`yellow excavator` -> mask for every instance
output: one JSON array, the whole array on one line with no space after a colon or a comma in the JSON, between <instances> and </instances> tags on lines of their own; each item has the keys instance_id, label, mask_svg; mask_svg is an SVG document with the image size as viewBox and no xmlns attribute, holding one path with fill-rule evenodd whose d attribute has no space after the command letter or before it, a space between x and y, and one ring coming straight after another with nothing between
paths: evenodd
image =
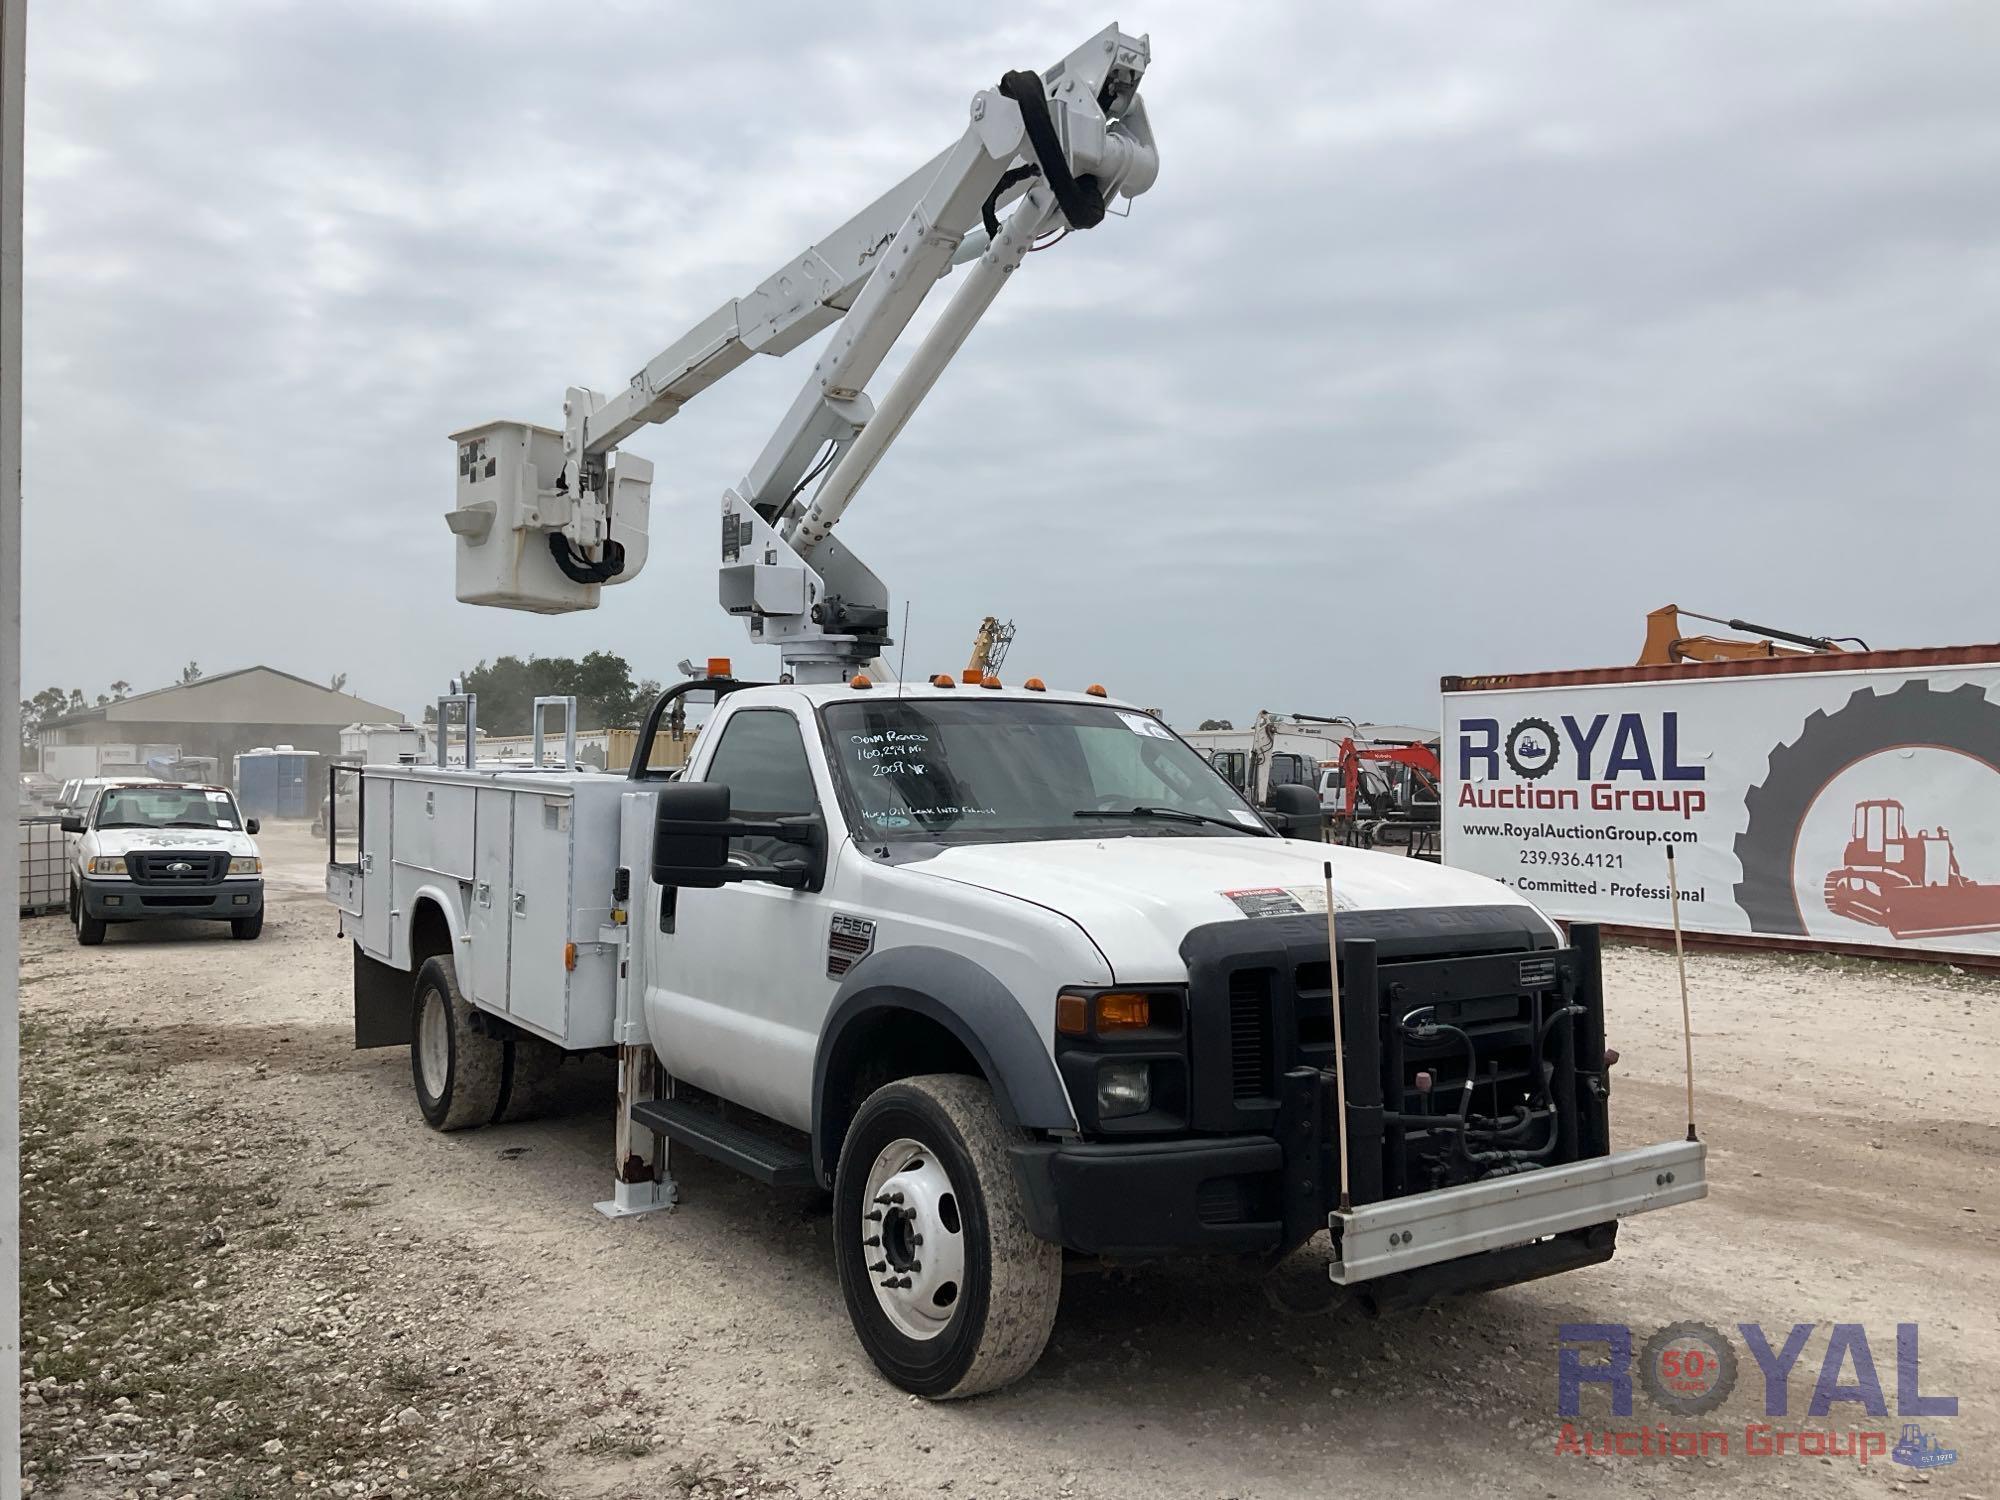
<instances>
[{"instance_id":1,"label":"yellow excavator","mask_svg":"<svg viewBox=\"0 0 2000 1500\"><path fill-rule=\"evenodd\" d=\"M1868 650L1867 643L1857 638L1822 638L1793 633L1739 619L1727 619L1701 614L1670 604L1648 612L1645 644L1637 665L1667 665ZM1747 640L1710 635L1683 635L1682 618L1724 626L1729 630L1756 633L1765 639Z\"/></svg>"}]
</instances>

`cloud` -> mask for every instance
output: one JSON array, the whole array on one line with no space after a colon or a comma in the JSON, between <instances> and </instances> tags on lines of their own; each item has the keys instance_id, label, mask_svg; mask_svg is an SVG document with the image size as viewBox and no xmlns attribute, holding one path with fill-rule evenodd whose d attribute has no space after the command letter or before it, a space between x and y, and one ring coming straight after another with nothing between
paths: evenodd
<instances>
[{"instance_id":1,"label":"cloud","mask_svg":"<svg viewBox=\"0 0 2000 1500\"><path fill-rule=\"evenodd\" d=\"M1164 158L1158 187L1121 218L1031 260L865 489L842 533L912 606L911 670L958 664L984 612L1018 621L1013 663L1058 683L1100 680L1185 722L1269 708L1426 722L1438 674L1618 662L1635 653L1645 609L1667 601L1896 645L1991 637L1992 476L2000 467L1999 120L1990 7L1821 3L1727 8L1156 4L1148 97ZM811 353L753 363L630 446L659 462L653 562L594 614L547 621L452 601L450 431L500 415L551 422L569 383L607 388L955 137L971 94L1008 67L1050 63L1095 25L1050 2L978 21L893 5L740 7L216 4L71 0L34 12L29 97L25 676L28 684L165 683L190 656L214 670L259 660L417 711L453 671L484 656L614 649L657 677L684 655L749 654L713 601L713 517L807 374Z\"/></svg>"}]
</instances>

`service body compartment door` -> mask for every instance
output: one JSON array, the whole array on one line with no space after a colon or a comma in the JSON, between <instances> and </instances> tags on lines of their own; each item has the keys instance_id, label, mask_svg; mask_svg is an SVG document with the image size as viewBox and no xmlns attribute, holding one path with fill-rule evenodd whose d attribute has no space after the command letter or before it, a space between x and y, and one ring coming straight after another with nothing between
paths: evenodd
<instances>
[{"instance_id":1,"label":"service body compartment door","mask_svg":"<svg viewBox=\"0 0 2000 1500\"><path fill-rule=\"evenodd\" d=\"M517 794L504 789L488 787L476 790L473 887L467 912L468 952L464 973L470 996L484 1008L504 1013L509 1007L509 958L513 925L511 917L513 834L513 805Z\"/></svg>"},{"instance_id":2,"label":"service body compartment door","mask_svg":"<svg viewBox=\"0 0 2000 1500\"><path fill-rule=\"evenodd\" d=\"M397 862L415 870L459 880L472 879L475 788L471 785L421 779L399 779L394 782L395 849Z\"/></svg>"},{"instance_id":3,"label":"service body compartment door","mask_svg":"<svg viewBox=\"0 0 2000 1500\"><path fill-rule=\"evenodd\" d=\"M508 1014L516 1021L559 1040L567 1037L569 971L564 950L570 941L571 845L572 804L568 796L521 791L515 795L512 824L514 848L512 889L508 905L511 935Z\"/></svg>"},{"instance_id":4,"label":"service body compartment door","mask_svg":"<svg viewBox=\"0 0 2000 1500\"><path fill-rule=\"evenodd\" d=\"M390 956L392 891L392 850L394 846L392 814L394 782L381 776L362 776L362 835L360 861L363 872L363 903L360 935L365 952L385 961Z\"/></svg>"}]
</instances>

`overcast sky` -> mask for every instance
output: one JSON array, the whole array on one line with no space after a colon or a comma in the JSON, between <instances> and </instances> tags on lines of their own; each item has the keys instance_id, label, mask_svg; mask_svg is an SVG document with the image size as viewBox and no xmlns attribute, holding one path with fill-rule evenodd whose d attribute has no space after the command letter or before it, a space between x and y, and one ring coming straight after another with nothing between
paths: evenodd
<instances>
[{"instance_id":1,"label":"overcast sky","mask_svg":"<svg viewBox=\"0 0 2000 1500\"><path fill-rule=\"evenodd\" d=\"M912 608L910 671L961 666L982 613L1018 622L1009 674L1107 685L1184 723L1267 708L1435 724L1438 675L1629 662L1661 602L1896 646L2000 639L2000 6L1937 4L1176 4L1126 7L881 5L59 2L31 6L27 202L24 688L163 685L192 657L211 672L261 661L417 713L453 672L485 656L613 649L660 678L690 654L771 670L714 602L716 513L807 374L811 351L752 364L628 446L657 461L651 565L595 612L548 620L453 601L451 430L499 416L557 424L566 384L616 390L642 362L958 136L970 96L1011 67L1045 67L1111 19L1153 38L1146 94L1162 152L1159 184L1133 212L1029 261L859 498L841 534Z\"/></svg>"}]
</instances>

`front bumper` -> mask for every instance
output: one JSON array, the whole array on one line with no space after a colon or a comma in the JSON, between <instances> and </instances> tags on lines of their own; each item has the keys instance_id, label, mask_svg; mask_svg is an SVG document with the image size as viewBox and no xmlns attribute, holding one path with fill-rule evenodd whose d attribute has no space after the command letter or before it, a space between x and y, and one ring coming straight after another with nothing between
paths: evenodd
<instances>
[{"instance_id":1,"label":"front bumper","mask_svg":"<svg viewBox=\"0 0 2000 1500\"><path fill-rule=\"evenodd\" d=\"M1031 1230L1043 1238L1085 1254L1130 1258L1179 1253L1271 1253L1280 1247L1284 1229L1276 1209L1277 1187L1284 1167L1282 1148L1273 1137L1151 1142L1031 1142L1011 1148L1013 1165Z\"/></svg>"},{"instance_id":2,"label":"front bumper","mask_svg":"<svg viewBox=\"0 0 2000 1500\"><path fill-rule=\"evenodd\" d=\"M262 878L235 878L209 884L150 884L131 879L98 881L86 878L80 881L83 912L95 919L123 922L155 920L203 920L244 919L256 916L263 909L264 891Z\"/></svg>"},{"instance_id":3,"label":"front bumper","mask_svg":"<svg viewBox=\"0 0 2000 1500\"><path fill-rule=\"evenodd\" d=\"M1636 1214L1706 1197L1705 1145L1698 1141L1662 1143L1606 1156L1333 1211L1327 1219L1335 1250L1330 1275L1337 1284L1352 1285L1590 1228Z\"/></svg>"},{"instance_id":4,"label":"front bumper","mask_svg":"<svg viewBox=\"0 0 2000 1500\"><path fill-rule=\"evenodd\" d=\"M1326 1218L1335 1249L1329 1275L1340 1286L1379 1281L1451 1290L1500 1285L1610 1258L1616 1220L1705 1197L1705 1146L1698 1142L1674 1142L1331 1212ZM1287 1169L1280 1141L1268 1137L1157 1142L1030 1142L1012 1148L1012 1160L1030 1227L1038 1236L1082 1253L1123 1259L1189 1253L1273 1254L1293 1247L1282 1202ZM1450 1274L1412 1275L1453 1262Z\"/></svg>"}]
</instances>

